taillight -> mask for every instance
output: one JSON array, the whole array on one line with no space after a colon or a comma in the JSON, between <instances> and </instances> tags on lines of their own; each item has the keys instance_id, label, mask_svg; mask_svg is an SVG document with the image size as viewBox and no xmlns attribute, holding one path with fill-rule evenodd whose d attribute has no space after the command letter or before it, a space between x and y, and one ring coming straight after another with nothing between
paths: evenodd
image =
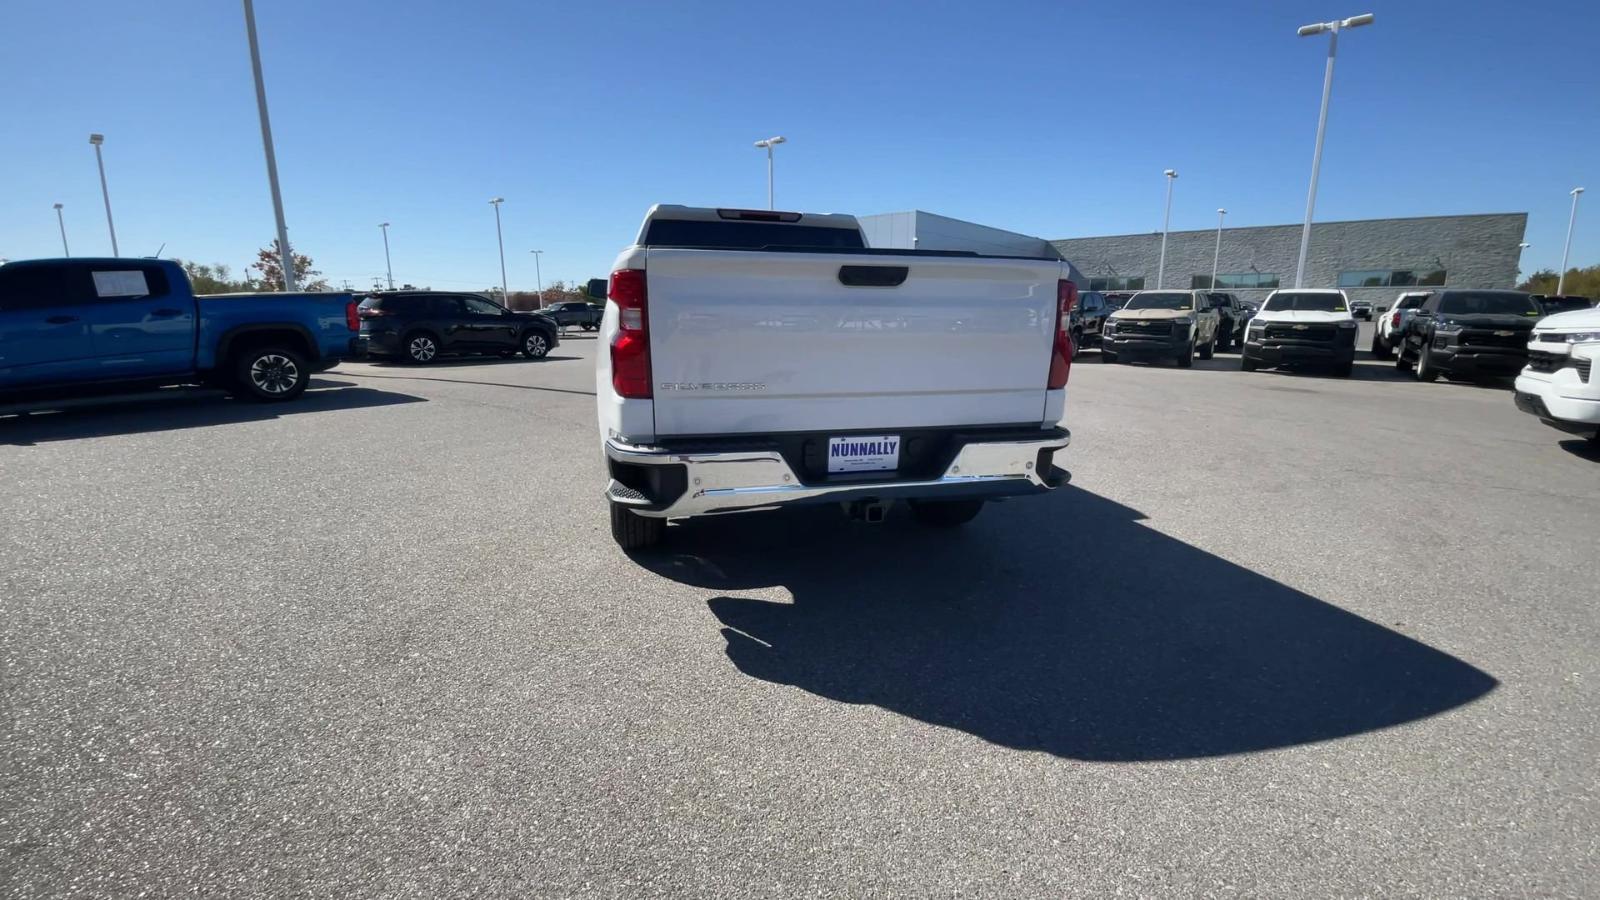
<instances>
[{"instance_id":1,"label":"taillight","mask_svg":"<svg viewBox=\"0 0 1600 900\"><path fill-rule=\"evenodd\" d=\"M1391 327L1398 328L1400 324L1401 315L1398 310L1392 314L1391 321Z\"/></svg>"},{"instance_id":2,"label":"taillight","mask_svg":"<svg viewBox=\"0 0 1600 900\"><path fill-rule=\"evenodd\" d=\"M1073 350L1069 328L1070 313L1075 306L1078 298L1076 285L1071 280L1063 279L1058 281L1056 330L1047 384L1047 389L1060 389L1065 387L1068 381Z\"/></svg>"},{"instance_id":3,"label":"taillight","mask_svg":"<svg viewBox=\"0 0 1600 900\"><path fill-rule=\"evenodd\" d=\"M367 319L379 317L392 314L390 311L379 308L372 308L358 307L358 316L362 319Z\"/></svg>"},{"instance_id":4,"label":"taillight","mask_svg":"<svg viewBox=\"0 0 1600 900\"><path fill-rule=\"evenodd\" d=\"M648 328L648 301L645 270L614 270L609 283L608 298L618 306L618 331L611 343L610 351L613 389L623 398L646 399L653 398Z\"/></svg>"},{"instance_id":5,"label":"taillight","mask_svg":"<svg viewBox=\"0 0 1600 900\"><path fill-rule=\"evenodd\" d=\"M352 331L358 331L360 326L360 319L358 311L358 304L352 300L346 303L345 314L347 328Z\"/></svg>"}]
</instances>

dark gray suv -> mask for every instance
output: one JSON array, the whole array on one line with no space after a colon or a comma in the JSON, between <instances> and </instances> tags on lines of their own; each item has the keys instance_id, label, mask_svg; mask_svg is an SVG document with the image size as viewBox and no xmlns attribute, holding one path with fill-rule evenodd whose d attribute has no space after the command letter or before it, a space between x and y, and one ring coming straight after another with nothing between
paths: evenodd
<instances>
[{"instance_id":1,"label":"dark gray suv","mask_svg":"<svg viewBox=\"0 0 1600 900\"><path fill-rule=\"evenodd\" d=\"M432 292L378 292L369 296L359 304L360 340L369 356L395 358L415 364L428 364L445 355L492 354L508 357L521 353L530 358L543 358L559 343L555 319L540 313L516 313L479 295Z\"/></svg>"}]
</instances>

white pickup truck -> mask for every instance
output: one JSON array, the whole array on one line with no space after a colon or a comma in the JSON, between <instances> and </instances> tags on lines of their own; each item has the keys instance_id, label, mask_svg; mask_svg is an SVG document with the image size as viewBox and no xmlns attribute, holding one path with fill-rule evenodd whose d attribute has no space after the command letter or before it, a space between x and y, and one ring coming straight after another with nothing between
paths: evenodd
<instances>
[{"instance_id":1,"label":"white pickup truck","mask_svg":"<svg viewBox=\"0 0 1600 900\"><path fill-rule=\"evenodd\" d=\"M973 519L987 499L1051 490L1071 477L1053 461L1070 439L1060 426L1071 359L1068 317L1077 295L1064 261L958 252L869 249L853 216L657 205L648 212L636 242L616 257L596 353L599 432L611 479L606 492L613 536L625 550L641 550L662 541L668 519L762 510L798 503L839 503L853 516L879 523L891 503L904 499L923 522L951 527Z\"/></svg>"}]
</instances>

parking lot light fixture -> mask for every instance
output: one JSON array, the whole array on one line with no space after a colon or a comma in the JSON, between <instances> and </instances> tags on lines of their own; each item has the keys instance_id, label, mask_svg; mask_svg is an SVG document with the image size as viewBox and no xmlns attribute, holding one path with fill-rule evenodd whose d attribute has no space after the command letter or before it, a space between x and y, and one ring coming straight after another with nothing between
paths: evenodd
<instances>
[{"instance_id":1,"label":"parking lot light fixture","mask_svg":"<svg viewBox=\"0 0 1600 900\"><path fill-rule=\"evenodd\" d=\"M89 142L94 146L101 185L111 243L114 257L120 256L115 233L101 148L105 137L98 133L90 133Z\"/></svg>"},{"instance_id":2,"label":"parking lot light fixture","mask_svg":"<svg viewBox=\"0 0 1600 900\"><path fill-rule=\"evenodd\" d=\"M1225 208L1219 208L1217 212L1219 216L1214 253L1213 265L1209 287L1213 290L1217 289L1216 279L1217 279L1218 264L1220 253L1220 244L1223 226L1223 221L1227 211Z\"/></svg>"},{"instance_id":3,"label":"parking lot light fixture","mask_svg":"<svg viewBox=\"0 0 1600 900\"><path fill-rule=\"evenodd\" d=\"M1167 181L1167 186L1165 208L1156 289L1164 289L1164 271L1170 216L1173 186L1177 173L1174 169L1168 169L1163 171Z\"/></svg>"},{"instance_id":4,"label":"parking lot light fixture","mask_svg":"<svg viewBox=\"0 0 1600 900\"><path fill-rule=\"evenodd\" d=\"M786 142L786 138L782 136L775 136L770 138L754 142L754 147L763 148L767 151L768 173L768 206L769 210L775 209L774 202L773 171L773 147Z\"/></svg>"},{"instance_id":5,"label":"parking lot light fixture","mask_svg":"<svg viewBox=\"0 0 1600 900\"><path fill-rule=\"evenodd\" d=\"M278 176L273 142L252 0L243 0L244 13L266 165L278 239L280 259L285 291L294 292L298 290L295 259L289 239Z\"/></svg>"},{"instance_id":6,"label":"parking lot light fixture","mask_svg":"<svg viewBox=\"0 0 1600 900\"><path fill-rule=\"evenodd\" d=\"M542 274L540 262L542 256L543 250L539 249L533 249L529 251L535 257L536 267L536 276L537 294L540 307L542 308L544 304L544 300L542 292Z\"/></svg>"},{"instance_id":7,"label":"parking lot light fixture","mask_svg":"<svg viewBox=\"0 0 1600 900\"><path fill-rule=\"evenodd\" d=\"M499 249L500 264L502 275L502 288L501 303L509 303L507 284L503 243L503 234L501 226L500 205L505 199L501 197L495 197L488 201L494 208L497 232L497 241Z\"/></svg>"},{"instance_id":8,"label":"parking lot light fixture","mask_svg":"<svg viewBox=\"0 0 1600 900\"><path fill-rule=\"evenodd\" d=\"M1328 52L1311 176L1294 286L1301 289L1303 284L1321 160L1323 149L1339 30L1371 24L1374 20L1373 14L1369 13L1344 19L1301 26L1297 32L1299 36L1311 36L1324 33L1329 33Z\"/></svg>"},{"instance_id":9,"label":"parking lot light fixture","mask_svg":"<svg viewBox=\"0 0 1600 900\"><path fill-rule=\"evenodd\" d=\"M57 214L59 228L63 246L63 257L70 257L70 252L64 227L63 208L63 204L58 202L52 205Z\"/></svg>"},{"instance_id":10,"label":"parking lot light fixture","mask_svg":"<svg viewBox=\"0 0 1600 900\"><path fill-rule=\"evenodd\" d=\"M390 252L389 243L387 239L387 229L391 224L388 222L384 222L378 224L382 232L385 251L387 282L389 290L394 290L394 281L392 275L392 265L390 259Z\"/></svg>"},{"instance_id":11,"label":"parking lot light fixture","mask_svg":"<svg viewBox=\"0 0 1600 900\"><path fill-rule=\"evenodd\" d=\"M1579 197L1584 191L1584 187L1575 187L1570 193L1572 197L1571 211L1569 217L1569 221L1558 278L1556 292L1558 296L1564 294L1564 283L1567 270L1571 243Z\"/></svg>"}]
</instances>

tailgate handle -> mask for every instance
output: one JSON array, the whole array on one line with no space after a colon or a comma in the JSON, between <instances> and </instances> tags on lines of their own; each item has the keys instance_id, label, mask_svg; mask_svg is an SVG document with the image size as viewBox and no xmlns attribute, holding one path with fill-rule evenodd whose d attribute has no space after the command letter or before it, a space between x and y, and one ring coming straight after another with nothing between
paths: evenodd
<instances>
[{"instance_id":1,"label":"tailgate handle","mask_svg":"<svg viewBox=\"0 0 1600 900\"><path fill-rule=\"evenodd\" d=\"M844 265L839 268L838 279L844 286L863 286L892 287L901 285L908 277L909 267L900 266Z\"/></svg>"}]
</instances>

